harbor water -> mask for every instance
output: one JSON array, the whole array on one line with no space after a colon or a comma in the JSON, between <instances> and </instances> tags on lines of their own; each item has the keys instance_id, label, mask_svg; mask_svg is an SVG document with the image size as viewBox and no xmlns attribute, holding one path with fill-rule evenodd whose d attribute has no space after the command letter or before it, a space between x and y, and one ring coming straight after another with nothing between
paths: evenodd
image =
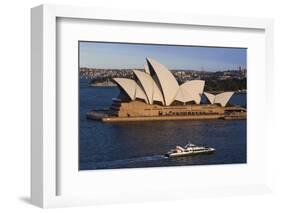
<instances>
[{"instance_id":1,"label":"harbor water","mask_svg":"<svg viewBox=\"0 0 281 213\"><path fill-rule=\"evenodd\" d=\"M215 120L193 121L158 121L136 122L112 123L103 123L99 121L87 120L86 113L94 108L105 108L110 106L113 98L119 94L118 87L88 87L85 80L80 80L79 127L79 170L107 169L175 166L198 165L221 164L246 163L247 159L246 130L246 120ZM197 145L203 145L215 148L217 150L212 154L205 154L171 159L164 157L165 153L177 145L185 146L187 140ZM246 94L236 94L231 98L230 103L246 106Z\"/></svg>"}]
</instances>

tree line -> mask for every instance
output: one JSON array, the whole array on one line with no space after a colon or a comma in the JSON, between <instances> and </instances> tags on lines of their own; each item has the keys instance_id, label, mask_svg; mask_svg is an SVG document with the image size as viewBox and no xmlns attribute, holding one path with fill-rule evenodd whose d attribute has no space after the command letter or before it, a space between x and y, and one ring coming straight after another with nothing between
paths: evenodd
<instances>
[{"instance_id":1,"label":"tree line","mask_svg":"<svg viewBox=\"0 0 281 213\"><path fill-rule=\"evenodd\" d=\"M231 91L246 90L247 82L246 78L242 79L236 79L232 78L234 79L217 80L219 79L209 79L205 81L205 91Z\"/></svg>"}]
</instances>

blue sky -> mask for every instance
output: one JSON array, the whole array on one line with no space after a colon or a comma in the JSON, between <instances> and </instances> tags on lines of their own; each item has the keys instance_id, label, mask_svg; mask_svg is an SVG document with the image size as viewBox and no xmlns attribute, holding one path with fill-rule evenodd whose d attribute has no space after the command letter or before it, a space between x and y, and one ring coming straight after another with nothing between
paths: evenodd
<instances>
[{"instance_id":1,"label":"blue sky","mask_svg":"<svg viewBox=\"0 0 281 213\"><path fill-rule=\"evenodd\" d=\"M158 61L164 65L169 69L186 69L211 71L215 71L231 69L236 69L240 66L246 69L247 51L245 48L227 48L205 47L185 46L155 45L139 44L117 43L95 42L80 42L80 67L103 68L114 68L118 69L123 68L129 69L138 68L143 68L145 61L145 57L149 57Z\"/></svg>"}]
</instances>

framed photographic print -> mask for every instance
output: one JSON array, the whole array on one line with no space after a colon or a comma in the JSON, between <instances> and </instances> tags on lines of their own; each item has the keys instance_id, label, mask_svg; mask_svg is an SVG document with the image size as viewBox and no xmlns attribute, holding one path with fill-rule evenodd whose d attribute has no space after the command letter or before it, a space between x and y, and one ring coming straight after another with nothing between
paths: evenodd
<instances>
[{"instance_id":1,"label":"framed photographic print","mask_svg":"<svg viewBox=\"0 0 281 213\"><path fill-rule=\"evenodd\" d=\"M264 151L267 146L271 123L268 115L264 113L264 109L270 109L273 101L269 93L273 85L269 83L272 77L272 21L267 19L203 16L194 16L183 14L166 14L131 11L106 11L101 9L44 5L32 9L32 148L32 180L31 197L34 204L43 207L69 206L101 203L134 202L149 200L181 199L196 196L246 194L270 192L270 172Z\"/></svg>"},{"instance_id":2,"label":"framed photographic print","mask_svg":"<svg viewBox=\"0 0 281 213\"><path fill-rule=\"evenodd\" d=\"M79 170L86 170L124 168L164 167L171 166L217 164L246 163L246 72L246 48L189 46L175 45L142 44L84 41L79 41L80 76L79 97ZM159 62L146 56L156 57L170 65L170 70ZM145 59L145 65L142 69L143 59Z\"/></svg>"}]
</instances>

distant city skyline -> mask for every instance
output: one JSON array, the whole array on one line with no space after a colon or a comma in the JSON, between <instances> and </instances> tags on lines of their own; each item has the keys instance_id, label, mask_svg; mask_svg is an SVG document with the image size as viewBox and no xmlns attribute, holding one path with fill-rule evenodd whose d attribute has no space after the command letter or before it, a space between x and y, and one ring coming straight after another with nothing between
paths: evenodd
<instances>
[{"instance_id":1,"label":"distant city skyline","mask_svg":"<svg viewBox=\"0 0 281 213\"><path fill-rule=\"evenodd\" d=\"M145 62L145 58L147 57L155 59L159 61L169 69L179 69L200 70L209 71L236 70L241 66L242 69L247 68L247 48L213 47L190 46L168 45L144 44L117 43L101 42L79 42L80 67L96 68L103 69L143 69Z\"/></svg>"}]
</instances>

